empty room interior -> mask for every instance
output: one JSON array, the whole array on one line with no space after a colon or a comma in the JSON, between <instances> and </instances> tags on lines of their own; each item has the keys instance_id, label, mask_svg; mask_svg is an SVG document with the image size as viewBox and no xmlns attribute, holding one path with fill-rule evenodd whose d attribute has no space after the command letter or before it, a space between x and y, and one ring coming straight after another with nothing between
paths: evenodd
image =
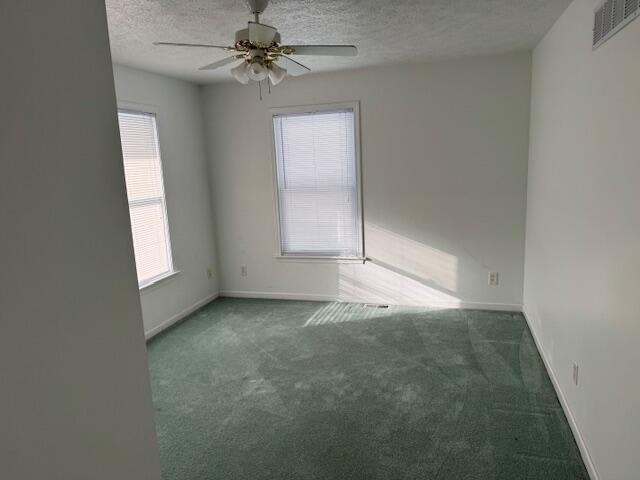
<instances>
[{"instance_id":1,"label":"empty room interior","mask_svg":"<svg viewBox=\"0 0 640 480\"><path fill-rule=\"evenodd\" d=\"M634 299L640 290L640 155L640 2L636 0L3 0L0 5L0 252L0 478L8 480L162 480L640 480L640 308Z\"/></svg>"}]
</instances>

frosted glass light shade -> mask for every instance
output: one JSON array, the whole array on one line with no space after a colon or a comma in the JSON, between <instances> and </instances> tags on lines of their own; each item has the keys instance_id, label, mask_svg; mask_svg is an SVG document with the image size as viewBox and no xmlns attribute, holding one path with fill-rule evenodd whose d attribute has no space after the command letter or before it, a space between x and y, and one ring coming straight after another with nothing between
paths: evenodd
<instances>
[{"instance_id":1,"label":"frosted glass light shade","mask_svg":"<svg viewBox=\"0 0 640 480\"><path fill-rule=\"evenodd\" d=\"M235 79L241 83L246 85L249 81L249 77L247 72L248 68L248 64L243 61L242 63L235 67L230 70Z\"/></svg>"},{"instance_id":2,"label":"frosted glass light shade","mask_svg":"<svg viewBox=\"0 0 640 480\"><path fill-rule=\"evenodd\" d=\"M287 73L286 69L280 67L274 63L271 63L269 70L269 77L273 85L279 84L285 77Z\"/></svg>"},{"instance_id":3,"label":"frosted glass light shade","mask_svg":"<svg viewBox=\"0 0 640 480\"><path fill-rule=\"evenodd\" d=\"M268 71L262 64L258 62L254 62L249 65L247 71L248 78L255 81L261 81L268 77Z\"/></svg>"}]
</instances>

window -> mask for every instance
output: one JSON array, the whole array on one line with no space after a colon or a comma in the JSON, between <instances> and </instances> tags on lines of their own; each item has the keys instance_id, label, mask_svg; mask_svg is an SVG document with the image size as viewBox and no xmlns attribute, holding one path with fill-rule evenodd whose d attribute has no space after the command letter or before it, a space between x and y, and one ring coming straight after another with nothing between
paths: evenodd
<instances>
[{"instance_id":1,"label":"window","mask_svg":"<svg viewBox=\"0 0 640 480\"><path fill-rule=\"evenodd\" d=\"M161 163L155 114L123 110L118 110L118 116L120 129L126 183L139 288L147 286L173 272Z\"/></svg>"},{"instance_id":2,"label":"window","mask_svg":"<svg viewBox=\"0 0 640 480\"><path fill-rule=\"evenodd\" d=\"M358 108L356 104L272 110L273 132L275 156L280 248L280 255L286 257L359 258L363 257L359 167L358 126Z\"/></svg>"}]
</instances>

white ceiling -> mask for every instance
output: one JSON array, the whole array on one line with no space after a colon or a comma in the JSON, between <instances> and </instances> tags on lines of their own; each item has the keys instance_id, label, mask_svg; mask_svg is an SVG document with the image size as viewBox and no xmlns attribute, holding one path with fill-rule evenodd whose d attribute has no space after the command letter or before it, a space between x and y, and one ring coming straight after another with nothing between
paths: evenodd
<instances>
[{"instance_id":1,"label":"white ceiling","mask_svg":"<svg viewBox=\"0 0 640 480\"><path fill-rule=\"evenodd\" d=\"M505 53L532 49L572 0L272 0L260 21L278 28L284 44L355 44L359 50L358 57L295 57L317 72L387 64L393 62L419 62L447 58ZM232 45L235 31L246 27L246 22L253 19L242 0L106 0L113 61L119 63L202 83L230 80L229 66L214 72L198 72L198 67L228 56L228 52L209 49L153 46L152 41L188 42Z\"/></svg>"}]
</instances>

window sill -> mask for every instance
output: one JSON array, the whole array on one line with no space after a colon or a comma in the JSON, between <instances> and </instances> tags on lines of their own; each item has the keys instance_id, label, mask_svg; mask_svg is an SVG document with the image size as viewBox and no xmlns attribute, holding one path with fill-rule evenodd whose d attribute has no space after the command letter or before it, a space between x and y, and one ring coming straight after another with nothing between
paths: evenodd
<instances>
[{"instance_id":1,"label":"window sill","mask_svg":"<svg viewBox=\"0 0 640 480\"><path fill-rule=\"evenodd\" d=\"M181 271L175 270L154 279L138 287L141 294L154 289L159 286L177 277L178 273L179 275Z\"/></svg>"},{"instance_id":2,"label":"window sill","mask_svg":"<svg viewBox=\"0 0 640 480\"><path fill-rule=\"evenodd\" d=\"M280 261L294 262L305 263L355 263L364 264L366 259L365 257L336 257L314 256L305 256L283 255L276 255L275 258Z\"/></svg>"}]
</instances>

